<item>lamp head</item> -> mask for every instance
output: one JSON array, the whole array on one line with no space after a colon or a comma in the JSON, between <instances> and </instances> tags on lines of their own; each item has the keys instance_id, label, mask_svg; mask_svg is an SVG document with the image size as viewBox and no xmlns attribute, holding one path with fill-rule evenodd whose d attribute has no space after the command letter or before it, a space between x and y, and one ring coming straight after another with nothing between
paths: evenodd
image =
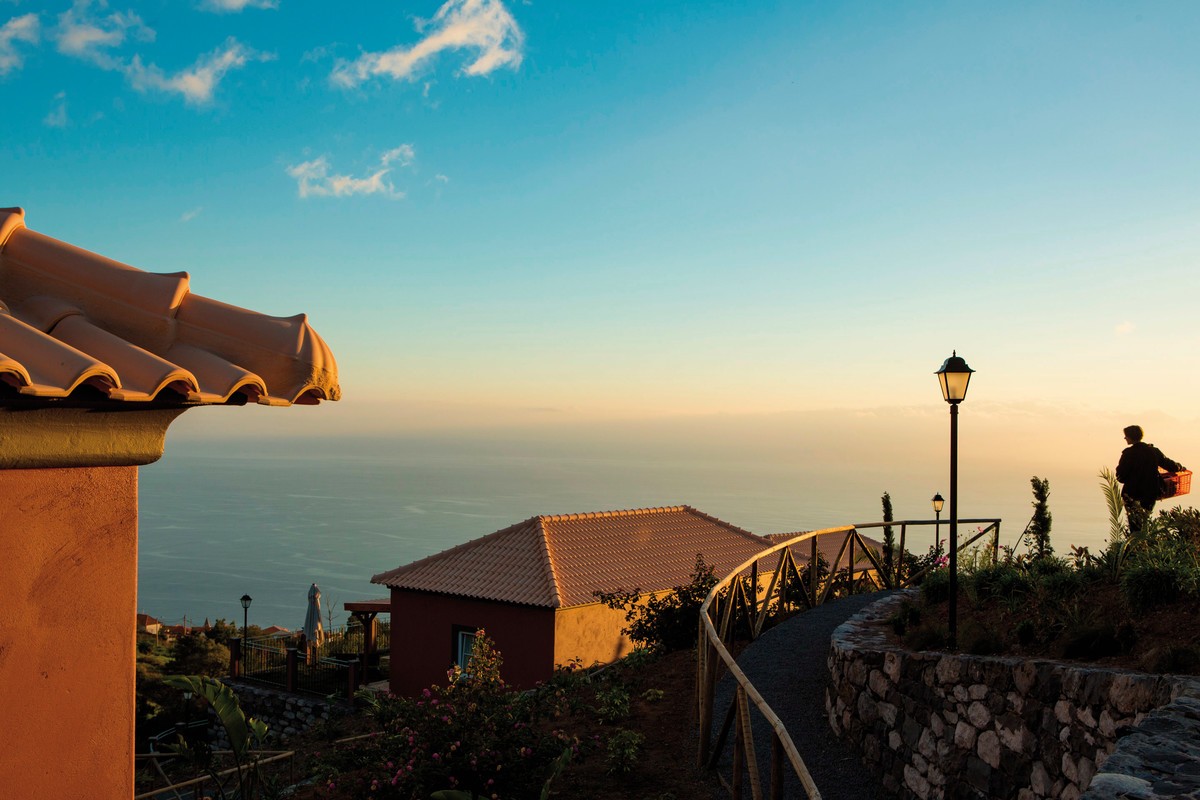
<instances>
[{"instance_id":1,"label":"lamp head","mask_svg":"<svg viewBox=\"0 0 1200 800\"><path fill-rule=\"evenodd\" d=\"M244 594L240 599L241 605L244 609L248 609L252 602L252 598L248 594Z\"/></svg>"},{"instance_id":2,"label":"lamp head","mask_svg":"<svg viewBox=\"0 0 1200 800\"><path fill-rule=\"evenodd\" d=\"M932 499L932 506L935 512L936 513L940 513L943 508L944 502L944 498L938 492Z\"/></svg>"},{"instance_id":3,"label":"lamp head","mask_svg":"<svg viewBox=\"0 0 1200 800\"><path fill-rule=\"evenodd\" d=\"M951 357L946 359L941 368L935 373L938 377L944 400L952 405L964 401L971 375L974 371L966 364L965 360L958 356L954 350Z\"/></svg>"}]
</instances>

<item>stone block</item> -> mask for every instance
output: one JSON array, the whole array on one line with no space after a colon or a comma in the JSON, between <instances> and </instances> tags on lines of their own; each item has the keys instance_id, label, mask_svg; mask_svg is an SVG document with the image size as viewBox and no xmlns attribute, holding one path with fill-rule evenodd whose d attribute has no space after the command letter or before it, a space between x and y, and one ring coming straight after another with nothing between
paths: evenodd
<instances>
[{"instance_id":1,"label":"stone block","mask_svg":"<svg viewBox=\"0 0 1200 800\"><path fill-rule=\"evenodd\" d=\"M956 746L964 750L973 750L977 737L977 730L971 725L964 721L960 721L955 727L954 736L954 741Z\"/></svg>"},{"instance_id":2,"label":"stone block","mask_svg":"<svg viewBox=\"0 0 1200 800\"><path fill-rule=\"evenodd\" d=\"M1047 769L1042 761L1035 761L1032 766L1030 776L1030 788L1040 797L1050 797L1051 781Z\"/></svg>"},{"instance_id":3,"label":"stone block","mask_svg":"<svg viewBox=\"0 0 1200 800\"><path fill-rule=\"evenodd\" d=\"M896 706L887 702L880 702L876 707L880 718L889 728L894 726L898 715L898 710Z\"/></svg>"},{"instance_id":4,"label":"stone block","mask_svg":"<svg viewBox=\"0 0 1200 800\"><path fill-rule=\"evenodd\" d=\"M892 683L897 683L900 677L902 667L900 654L894 651L888 651L885 655L883 665L883 670L885 674Z\"/></svg>"},{"instance_id":5,"label":"stone block","mask_svg":"<svg viewBox=\"0 0 1200 800\"><path fill-rule=\"evenodd\" d=\"M982 760L992 768L998 768L1000 764L1000 744L998 736L995 731L988 730L979 734L976 746L976 752L981 760Z\"/></svg>"},{"instance_id":6,"label":"stone block","mask_svg":"<svg viewBox=\"0 0 1200 800\"><path fill-rule=\"evenodd\" d=\"M880 669L873 669L870 673L868 679L868 685L871 691L879 698L886 698L891 689L891 683Z\"/></svg>"},{"instance_id":7,"label":"stone block","mask_svg":"<svg viewBox=\"0 0 1200 800\"><path fill-rule=\"evenodd\" d=\"M1031 690L1035 683L1037 676L1037 669L1033 662L1027 661L1022 661L1013 667L1012 674L1013 682L1017 692L1023 695L1029 695Z\"/></svg>"},{"instance_id":8,"label":"stone block","mask_svg":"<svg viewBox=\"0 0 1200 800\"><path fill-rule=\"evenodd\" d=\"M972 725L981 730L989 726L992 720L992 715L989 709L981 702L972 702L968 708L966 716Z\"/></svg>"},{"instance_id":9,"label":"stone block","mask_svg":"<svg viewBox=\"0 0 1200 800\"><path fill-rule=\"evenodd\" d=\"M939 659L936 669L936 676L939 683L944 685L956 683L959 679L961 671L961 661L958 657L947 655Z\"/></svg>"},{"instance_id":10,"label":"stone block","mask_svg":"<svg viewBox=\"0 0 1200 800\"><path fill-rule=\"evenodd\" d=\"M914 768L910 766L906 766L904 770L904 784L914 795L922 800L926 800L929 796L930 786L928 780L923 776Z\"/></svg>"},{"instance_id":11,"label":"stone block","mask_svg":"<svg viewBox=\"0 0 1200 800\"><path fill-rule=\"evenodd\" d=\"M1061 724L1068 725L1072 722L1073 712L1071 704L1067 700L1063 699L1056 702L1054 709L1054 715L1056 720Z\"/></svg>"}]
</instances>

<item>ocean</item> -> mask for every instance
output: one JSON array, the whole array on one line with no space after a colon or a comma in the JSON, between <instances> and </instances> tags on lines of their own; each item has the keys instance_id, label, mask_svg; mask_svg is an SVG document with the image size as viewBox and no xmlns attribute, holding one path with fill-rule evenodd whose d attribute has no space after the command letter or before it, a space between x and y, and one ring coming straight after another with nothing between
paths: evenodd
<instances>
[{"instance_id":1,"label":"ocean","mask_svg":"<svg viewBox=\"0 0 1200 800\"><path fill-rule=\"evenodd\" d=\"M298 628L303 623L308 584L318 583L326 607L333 602L336 625L345 620L342 602L386 597L386 591L370 583L371 576L537 515L685 504L759 534L804 530L881 520L881 493L890 492L897 519L933 519L929 500L936 491L949 498L948 480L930 477L942 470L942 463L917 469L903 463L865 465L832 460L760 458L749 452L738 458L659 447L643 454L612 448L431 436L369 440L173 441L162 461L140 468L139 609L171 624L224 618L241 625L240 596L251 594L250 623ZM961 471L959 517L1002 518L1002 542L1012 544L1033 513L1028 474L981 466ZM1073 543L1103 548L1108 522L1094 470L1051 476L1050 508L1054 518L1053 541L1061 554ZM924 551L933 541L933 529L909 530L911 549Z\"/></svg>"}]
</instances>

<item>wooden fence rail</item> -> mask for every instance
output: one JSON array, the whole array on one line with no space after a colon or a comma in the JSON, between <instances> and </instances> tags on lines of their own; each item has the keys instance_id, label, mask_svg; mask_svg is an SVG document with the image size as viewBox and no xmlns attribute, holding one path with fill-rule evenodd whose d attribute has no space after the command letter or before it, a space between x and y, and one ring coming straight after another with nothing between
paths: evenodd
<instances>
[{"instance_id":1,"label":"wooden fence rail","mask_svg":"<svg viewBox=\"0 0 1200 800\"><path fill-rule=\"evenodd\" d=\"M903 588L919 582L934 565L930 563L914 574L907 573L909 559L905 547L909 527L940 526L940 520L903 520L836 527L799 534L764 550L735 568L711 589L700 608L696 688L699 729L699 766L717 769L732 731L733 735L732 776L717 775L735 800L741 800L746 778L753 800L763 800L763 778L755 747L752 712L757 712L770 728L771 754L766 797L776 800L782 797L786 762L811 800L822 797L785 726L737 664L728 647L740 630L752 640L759 636L770 619L779 619L802 605L808 609L824 603L838 587L850 594L862 589ZM890 570L886 569L876 544L865 541L858 531L891 526L901 531ZM981 524L980 530L958 545L962 549L990 535L989 548L993 562L998 558L1000 519L961 519L958 524ZM735 680L734 695L713 741L715 692L722 668ZM833 536L838 551L822 576L818 540L825 543ZM774 563L768 584L764 587L759 564L769 559ZM792 550L807 554L809 563L801 567Z\"/></svg>"}]
</instances>

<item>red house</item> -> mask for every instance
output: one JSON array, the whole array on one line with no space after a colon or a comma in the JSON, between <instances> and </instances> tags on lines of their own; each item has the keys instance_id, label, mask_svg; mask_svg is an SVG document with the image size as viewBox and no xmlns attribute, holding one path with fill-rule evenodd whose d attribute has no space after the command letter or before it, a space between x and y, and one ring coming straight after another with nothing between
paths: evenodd
<instances>
[{"instance_id":1,"label":"red house","mask_svg":"<svg viewBox=\"0 0 1200 800\"><path fill-rule=\"evenodd\" d=\"M28 229L22 209L0 209L0 499L0 540L5 544L0 579L5 588L5 617L0 629L0 729L7 731L0 752L0 796L28 799L133 797L135 657L137 605L138 466L161 458L166 427L184 411L201 405L311 404L340 398L334 357L303 316L273 318L193 294L187 273L150 274Z\"/></svg>"},{"instance_id":2,"label":"red house","mask_svg":"<svg viewBox=\"0 0 1200 800\"><path fill-rule=\"evenodd\" d=\"M447 671L454 663L465 664L476 630L484 628L503 656L505 681L524 688L551 676L555 667L578 659L587 665L614 661L630 650L630 641L620 633L625 615L598 602L593 592L638 589L648 595L690 582L698 552L721 576L770 545L767 540L686 506L535 517L443 552L374 576L371 581L391 588L391 692L410 696L433 683L444 683Z\"/></svg>"}]
</instances>

